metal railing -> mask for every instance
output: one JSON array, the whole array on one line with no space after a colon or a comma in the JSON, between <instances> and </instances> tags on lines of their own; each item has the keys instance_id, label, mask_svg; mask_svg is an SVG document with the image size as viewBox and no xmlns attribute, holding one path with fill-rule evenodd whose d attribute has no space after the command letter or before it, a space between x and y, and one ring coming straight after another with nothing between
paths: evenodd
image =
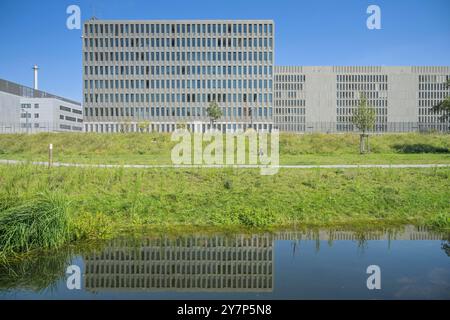
<instances>
[{"instance_id":1,"label":"metal railing","mask_svg":"<svg viewBox=\"0 0 450 320\"><path fill-rule=\"evenodd\" d=\"M0 123L0 134L28 134L48 132L82 132L84 127L82 123L67 124L67 123L41 122L37 123L29 122L27 127L27 123Z\"/></svg>"},{"instance_id":2,"label":"metal railing","mask_svg":"<svg viewBox=\"0 0 450 320\"><path fill-rule=\"evenodd\" d=\"M274 123L274 128L278 128L281 132L304 133L356 133L361 131L356 126L350 123L328 122L314 122L292 123L286 122L288 123ZM442 132L446 133L450 132L450 122L435 122L431 123L411 122L389 122L376 124L372 130L369 130L369 133L391 133L414 132L421 132L425 133L430 132Z\"/></svg>"},{"instance_id":3,"label":"metal railing","mask_svg":"<svg viewBox=\"0 0 450 320\"><path fill-rule=\"evenodd\" d=\"M361 131L352 124L347 123L327 122L305 122L303 123L278 123L268 124L268 128L278 129L280 132L301 133L357 133ZM28 128L25 123L0 123L0 134L27 133L56 132L80 132L85 131L85 125L92 125L96 122L73 123L75 124L64 124L49 122L50 123L40 122L38 127L34 122L28 123ZM422 123L418 122L386 122L388 123L378 124L368 133L375 133L379 134L386 133L404 133L408 132L431 133L450 133L450 122L444 122ZM139 125L140 121L130 121L129 123L119 122L110 122L107 126L130 126L126 131L139 131ZM177 128L181 124L188 126L192 126L193 122L186 121L184 122L170 122L164 121L164 125L173 129ZM144 131L159 131L160 122L156 121L149 121L148 128ZM196 122L195 123L208 128L210 124L209 119L208 121ZM226 128L228 122L220 122L219 128ZM99 128L98 132L115 132L119 130L100 130ZM241 124L244 129L251 127L250 123L246 124ZM258 126L255 123L253 127ZM87 130L91 132L96 130Z\"/></svg>"}]
</instances>

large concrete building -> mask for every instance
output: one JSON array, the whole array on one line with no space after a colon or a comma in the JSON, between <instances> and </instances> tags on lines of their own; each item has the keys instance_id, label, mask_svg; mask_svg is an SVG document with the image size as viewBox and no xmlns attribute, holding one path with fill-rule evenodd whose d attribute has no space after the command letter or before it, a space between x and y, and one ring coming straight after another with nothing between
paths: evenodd
<instances>
[{"instance_id":1,"label":"large concrete building","mask_svg":"<svg viewBox=\"0 0 450 320\"><path fill-rule=\"evenodd\" d=\"M450 125L440 120L441 114L436 114L430 109L450 93L444 83L450 76L450 67L427 66L419 67L352 66L304 66L274 67L275 30L273 20L115 20L103 20L91 19L85 22L83 32L83 94L86 131L109 132L146 130L164 132L172 131L180 125L194 131L208 131L210 121L206 110L211 102L216 101L224 113L217 123L217 128L223 131L246 130L249 126L261 131L275 129L294 132L343 132L356 130L351 121L353 111L358 105L361 92L366 95L369 105L376 110L376 132L426 131L431 130L447 131Z\"/></svg>"},{"instance_id":2,"label":"large concrete building","mask_svg":"<svg viewBox=\"0 0 450 320\"><path fill-rule=\"evenodd\" d=\"M411 67L359 66L276 66L274 74L274 124L280 131L301 132L343 132L356 130L351 121L353 111L359 104L361 93L366 96L368 103L376 111L376 123L374 131L383 132L425 131L431 130L448 131L450 123L441 121L442 113L435 113L431 108L450 95L450 88L446 88L446 82L450 77L450 67L432 66Z\"/></svg>"},{"instance_id":3,"label":"large concrete building","mask_svg":"<svg viewBox=\"0 0 450 320\"><path fill-rule=\"evenodd\" d=\"M161 20L157 21L107 20L90 19L83 24L83 94L85 117L85 131L116 132L126 130L136 131L140 129L165 132L172 131L179 125L186 126L193 131L206 131L210 123L206 109L215 100L224 114L217 122L217 128L224 131L244 130L251 126L258 130L271 130L272 122L274 39L274 24L272 20Z\"/></svg>"},{"instance_id":4,"label":"large concrete building","mask_svg":"<svg viewBox=\"0 0 450 320\"><path fill-rule=\"evenodd\" d=\"M25 133L48 132L83 131L83 121L82 108L80 103L45 92L8 81L0 79L0 133Z\"/></svg>"}]
</instances>

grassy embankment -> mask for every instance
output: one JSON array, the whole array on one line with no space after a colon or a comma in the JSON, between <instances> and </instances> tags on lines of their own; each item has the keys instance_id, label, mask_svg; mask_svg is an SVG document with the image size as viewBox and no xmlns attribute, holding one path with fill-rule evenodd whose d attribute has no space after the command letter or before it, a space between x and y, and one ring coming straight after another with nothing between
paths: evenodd
<instances>
[{"instance_id":1,"label":"grassy embankment","mask_svg":"<svg viewBox=\"0 0 450 320\"><path fill-rule=\"evenodd\" d=\"M262 228L301 225L327 226L332 225L387 225L405 223L423 224L444 229L450 228L450 169L391 169L303 170L282 169L276 176L261 176L258 170L170 169L118 169L48 168L31 166L4 166L0 167L0 237L1 251L5 253L21 252L36 248L52 248L77 239L92 239L108 237L127 230L135 230L142 227L179 228L198 226L215 226L221 228L258 227Z\"/></svg>"},{"instance_id":2,"label":"grassy embankment","mask_svg":"<svg viewBox=\"0 0 450 320\"><path fill-rule=\"evenodd\" d=\"M104 238L143 228L178 228L201 227L238 228L272 228L295 225L326 226L388 225L409 223L422 224L446 230L450 230L450 168L408 169L317 169L309 170L281 169L277 175L261 176L258 169L151 169L47 168L28 165L7 166L0 164L0 257L42 248L50 249L75 240ZM166 135L94 135L47 134L27 136L0 136L1 157L44 160L46 153L41 151L51 141L60 153L55 153L56 161L80 161L118 162L128 154L135 163L170 159L170 138ZM281 159L292 157L300 162L308 148L317 151L310 156L343 163L340 154L356 159L368 159L357 154L357 139L347 135L337 136L312 135L308 136L281 136ZM394 157L402 154L393 152L394 145L402 145L407 151L425 149L440 153L419 155L422 163L450 162L446 151L449 145L449 136L398 135L374 137L372 146L379 162L388 154Z\"/></svg>"},{"instance_id":3,"label":"grassy embankment","mask_svg":"<svg viewBox=\"0 0 450 320\"><path fill-rule=\"evenodd\" d=\"M65 162L122 164L171 164L171 149L177 143L170 141L170 134L162 134L130 133L126 134L60 133L61 134L13 135L0 135L0 159L14 159L40 161L46 161L48 157L48 144L52 143L54 147L54 161ZM384 164L407 163L450 163L450 135L428 134L395 134L377 135L370 138L371 154L360 156L358 147L359 139L358 134L308 134L304 135L286 134L280 134L280 164L365 164L380 163Z\"/></svg>"}]
</instances>

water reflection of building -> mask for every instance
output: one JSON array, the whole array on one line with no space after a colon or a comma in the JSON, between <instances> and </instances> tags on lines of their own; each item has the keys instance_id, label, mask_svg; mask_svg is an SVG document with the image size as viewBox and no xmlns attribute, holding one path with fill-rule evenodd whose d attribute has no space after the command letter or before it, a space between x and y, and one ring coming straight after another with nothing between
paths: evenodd
<instances>
[{"instance_id":1,"label":"water reflection of building","mask_svg":"<svg viewBox=\"0 0 450 320\"><path fill-rule=\"evenodd\" d=\"M268 235L238 236L231 238L216 236L196 236L173 239L166 238L152 239L147 239L138 243L127 240L114 240L102 251L85 257L86 266L84 279L86 288L94 291L107 290L135 289L197 291L249 291L258 292L271 291L273 287L273 254L272 237Z\"/></svg>"},{"instance_id":2,"label":"water reflection of building","mask_svg":"<svg viewBox=\"0 0 450 320\"><path fill-rule=\"evenodd\" d=\"M287 231L256 235L237 235L230 237L211 235L186 236L179 238L156 238L139 241L125 240L113 240L102 251L93 253L85 257L85 288L92 291L115 290L189 291L210 291L271 292L274 286L274 244L276 240L288 240L293 241L312 240L317 242L317 249L320 249L320 241L327 241L330 245L335 241L354 241L361 244L369 240L444 240L448 235L430 232L426 228L409 226L395 230L386 230L358 232L343 230L327 230Z\"/></svg>"},{"instance_id":3,"label":"water reflection of building","mask_svg":"<svg viewBox=\"0 0 450 320\"><path fill-rule=\"evenodd\" d=\"M361 232L345 230L332 230L328 229L303 231L295 231L279 232L272 235L275 240L311 240L330 241L347 240L351 241L370 240L442 240L446 238L446 233L430 232L430 230L425 227L409 225L396 229L377 230L369 231L366 230Z\"/></svg>"}]
</instances>

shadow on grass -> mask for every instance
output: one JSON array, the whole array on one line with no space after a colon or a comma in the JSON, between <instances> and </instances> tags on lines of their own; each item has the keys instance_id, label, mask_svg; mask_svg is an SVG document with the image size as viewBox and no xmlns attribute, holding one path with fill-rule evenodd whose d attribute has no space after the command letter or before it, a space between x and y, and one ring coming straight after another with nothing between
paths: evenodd
<instances>
[{"instance_id":1,"label":"shadow on grass","mask_svg":"<svg viewBox=\"0 0 450 320\"><path fill-rule=\"evenodd\" d=\"M410 154L419 153L450 153L450 149L443 147L437 147L432 145L426 144L396 144L392 146L397 152Z\"/></svg>"}]
</instances>

